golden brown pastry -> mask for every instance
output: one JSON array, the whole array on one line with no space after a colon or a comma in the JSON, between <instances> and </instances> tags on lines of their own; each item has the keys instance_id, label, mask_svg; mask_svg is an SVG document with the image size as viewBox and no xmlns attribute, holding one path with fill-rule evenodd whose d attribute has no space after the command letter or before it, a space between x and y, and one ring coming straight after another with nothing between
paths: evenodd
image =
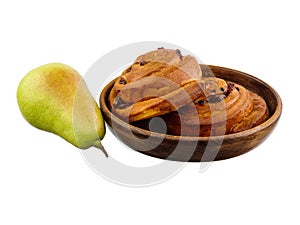
<instances>
[{"instance_id":1,"label":"golden brown pastry","mask_svg":"<svg viewBox=\"0 0 300 225\"><path fill-rule=\"evenodd\" d=\"M195 100L203 90L203 84L201 70L197 60L191 56L182 56L180 50L158 49L141 56L137 58L135 62L118 77L111 91L109 98L110 106L113 112L125 120L132 122L164 114L176 110L186 104Z\"/></svg>"},{"instance_id":2,"label":"golden brown pastry","mask_svg":"<svg viewBox=\"0 0 300 225\"><path fill-rule=\"evenodd\" d=\"M241 121L242 122L237 123L233 126L231 131L232 133L236 133L242 131L247 130L260 124L267 120L269 116L269 112L268 108L264 99L258 95L252 92L250 92L253 102L253 109L250 114L244 117Z\"/></svg>"},{"instance_id":3,"label":"golden brown pastry","mask_svg":"<svg viewBox=\"0 0 300 225\"><path fill-rule=\"evenodd\" d=\"M112 112L120 118L143 128L148 128L147 120L158 116L166 122L168 134L190 136L212 136L228 134L240 132L256 126L262 123L267 119L269 114L267 105L263 98L256 94L248 90L241 85L211 76L206 75L210 73L205 66L202 68L205 76L202 76L201 68L195 58L191 56L182 56L179 50L162 49L162 48L145 54L137 58L135 62L118 77L109 95L109 102Z\"/></svg>"},{"instance_id":4,"label":"golden brown pastry","mask_svg":"<svg viewBox=\"0 0 300 225\"><path fill-rule=\"evenodd\" d=\"M264 100L259 96L247 90L243 86L228 82L227 85L227 90L222 93L224 94L218 94L201 98L195 101L194 104L189 104L181 108L176 112L172 112L163 116L170 134L189 136L213 136L234 133L249 129L265 121L268 116L268 109ZM225 90L224 86L219 89Z\"/></svg>"}]
</instances>

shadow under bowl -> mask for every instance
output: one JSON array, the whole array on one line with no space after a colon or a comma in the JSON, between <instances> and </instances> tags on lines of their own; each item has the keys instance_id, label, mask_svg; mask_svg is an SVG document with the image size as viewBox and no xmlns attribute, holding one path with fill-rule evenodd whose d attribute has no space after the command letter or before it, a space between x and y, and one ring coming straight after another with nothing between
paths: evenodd
<instances>
[{"instance_id":1,"label":"shadow under bowl","mask_svg":"<svg viewBox=\"0 0 300 225\"><path fill-rule=\"evenodd\" d=\"M102 91L100 97L100 105L104 119L115 136L126 145L135 150L144 154L158 158L172 160L176 161L203 162L213 161L226 159L238 156L247 152L255 148L263 142L271 133L274 129L280 117L282 110L282 103L279 95L273 88L263 81L251 75L235 70L218 66L206 65L201 65L203 77L213 73L216 77L242 85L249 90L256 93L265 99L269 109L270 115L267 121L251 129L237 133L220 136L203 137L187 136L178 136L165 134L151 131L134 126L123 121L113 114L111 112L108 106L108 96L114 84L115 80L106 85Z\"/></svg>"}]
</instances>

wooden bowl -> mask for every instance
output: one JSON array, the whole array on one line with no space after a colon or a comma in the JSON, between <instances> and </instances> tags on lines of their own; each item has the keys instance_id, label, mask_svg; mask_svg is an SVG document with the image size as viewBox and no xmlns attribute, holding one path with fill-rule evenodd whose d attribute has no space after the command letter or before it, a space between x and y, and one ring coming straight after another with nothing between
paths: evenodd
<instances>
[{"instance_id":1,"label":"wooden bowl","mask_svg":"<svg viewBox=\"0 0 300 225\"><path fill-rule=\"evenodd\" d=\"M271 133L275 127L280 117L282 109L282 103L279 95L271 86L259 79L246 73L231 69L222 67L207 65L201 65L204 77L208 73L213 72L215 76L220 78L240 84L263 97L267 103L270 113L269 119L263 123L251 129L238 133L220 136L204 137L177 136L160 133L147 130L134 126L123 121L110 112L107 102L108 96L115 81L111 81L101 92L100 103L104 118L111 130L117 138L131 148L137 151L147 155L163 159L179 161L187 161L194 162L222 160L238 156L247 152L253 149L262 143Z\"/></svg>"}]
</instances>

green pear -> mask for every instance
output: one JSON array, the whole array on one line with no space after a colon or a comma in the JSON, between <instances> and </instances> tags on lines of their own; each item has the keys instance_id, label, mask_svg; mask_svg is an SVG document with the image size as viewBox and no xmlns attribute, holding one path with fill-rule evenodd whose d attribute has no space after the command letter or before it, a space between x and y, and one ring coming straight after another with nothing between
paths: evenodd
<instances>
[{"instance_id":1,"label":"green pear","mask_svg":"<svg viewBox=\"0 0 300 225\"><path fill-rule=\"evenodd\" d=\"M81 149L86 149L92 146L98 147L108 156L100 142L105 134L105 126L101 112L96 102L90 93L86 84L80 74L72 68L66 65L59 63L50 63L31 70L20 82L17 92L18 105L23 116L30 124L39 129L53 133L63 138L75 146Z\"/></svg>"}]
</instances>

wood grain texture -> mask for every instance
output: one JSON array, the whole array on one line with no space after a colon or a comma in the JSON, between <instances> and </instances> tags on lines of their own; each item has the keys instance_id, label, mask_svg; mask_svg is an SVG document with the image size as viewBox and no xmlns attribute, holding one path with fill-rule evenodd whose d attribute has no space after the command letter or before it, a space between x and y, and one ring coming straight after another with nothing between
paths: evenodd
<instances>
[{"instance_id":1,"label":"wood grain texture","mask_svg":"<svg viewBox=\"0 0 300 225\"><path fill-rule=\"evenodd\" d=\"M111 89L114 83L114 79L101 91L100 104L104 118L111 130L117 138L131 148L144 154L155 157L165 159L179 161L188 161L193 162L222 160L238 156L247 152L253 149L262 143L273 131L280 117L282 110L282 103L279 95L273 88L261 80L251 75L232 69L222 67L207 65L201 65L202 72L203 76L215 76L225 80L240 84L251 91L256 93L265 99L270 112L270 116L268 120L261 124L251 129L238 133L220 136L206 137L199 137L177 136L163 134L139 128L129 124L121 120L111 113L108 105L108 97Z\"/></svg>"}]
</instances>

